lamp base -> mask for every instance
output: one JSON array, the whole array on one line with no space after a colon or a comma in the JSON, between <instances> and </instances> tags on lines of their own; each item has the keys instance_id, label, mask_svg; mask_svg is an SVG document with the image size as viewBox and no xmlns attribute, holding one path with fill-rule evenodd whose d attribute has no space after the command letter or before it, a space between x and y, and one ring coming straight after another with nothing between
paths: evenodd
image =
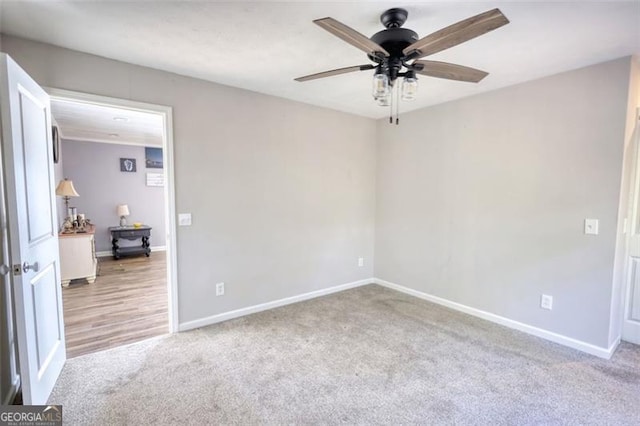
<instances>
[{"instance_id":1,"label":"lamp base","mask_svg":"<svg viewBox=\"0 0 640 426\"><path fill-rule=\"evenodd\" d=\"M125 227L127 225L126 218L125 216L121 216L120 219L120 225L121 227Z\"/></svg>"}]
</instances>

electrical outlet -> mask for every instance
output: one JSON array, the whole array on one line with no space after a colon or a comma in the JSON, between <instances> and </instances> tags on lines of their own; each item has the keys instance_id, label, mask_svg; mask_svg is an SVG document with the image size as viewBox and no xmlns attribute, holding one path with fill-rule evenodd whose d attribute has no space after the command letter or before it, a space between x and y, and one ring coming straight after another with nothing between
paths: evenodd
<instances>
[{"instance_id":1,"label":"electrical outlet","mask_svg":"<svg viewBox=\"0 0 640 426\"><path fill-rule=\"evenodd\" d=\"M542 294L541 296L540 307L543 309L552 310L553 302L553 297L549 295Z\"/></svg>"},{"instance_id":2,"label":"electrical outlet","mask_svg":"<svg viewBox=\"0 0 640 426\"><path fill-rule=\"evenodd\" d=\"M358 260L358 265L359 267L363 267L364 265L364 259L363 257L359 257Z\"/></svg>"},{"instance_id":3,"label":"electrical outlet","mask_svg":"<svg viewBox=\"0 0 640 426\"><path fill-rule=\"evenodd\" d=\"M222 296L225 294L225 290L224 286L225 286L224 282L221 282L216 284L216 296Z\"/></svg>"}]
</instances>

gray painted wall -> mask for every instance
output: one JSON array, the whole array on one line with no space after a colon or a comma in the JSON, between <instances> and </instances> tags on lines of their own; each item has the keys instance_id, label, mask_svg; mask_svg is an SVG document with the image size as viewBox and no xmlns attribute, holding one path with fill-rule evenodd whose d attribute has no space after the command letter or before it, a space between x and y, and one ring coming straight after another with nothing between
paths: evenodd
<instances>
[{"instance_id":1,"label":"gray painted wall","mask_svg":"<svg viewBox=\"0 0 640 426\"><path fill-rule=\"evenodd\" d=\"M233 310L371 277L373 252L375 197L375 121L369 119L124 63L44 44L3 36L2 46L40 85L173 106L177 211L193 213L193 226L178 228L177 244L180 323ZM227 283L225 297L215 297L215 284L220 281ZM365 267L357 267L358 256L365 256Z\"/></svg>"},{"instance_id":2,"label":"gray painted wall","mask_svg":"<svg viewBox=\"0 0 640 426\"><path fill-rule=\"evenodd\" d=\"M403 115L400 126L389 126L383 119L378 122L378 146L375 274L379 278L603 347L608 345L612 280L618 213L630 63L626 58L557 75ZM599 218L600 234L594 237L583 234L584 218ZM539 309L542 293L554 296L553 311Z\"/></svg>"},{"instance_id":3,"label":"gray painted wall","mask_svg":"<svg viewBox=\"0 0 640 426\"><path fill-rule=\"evenodd\" d=\"M164 169L145 169L145 148L140 146L122 145L64 140L61 144L64 161L64 176L72 180L76 189L80 196L70 199L70 205L77 207L79 213L85 213L96 227L96 251L111 251L110 235L107 227L119 225L119 218L116 213L116 205L127 204L131 214L127 219L127 223L141 222L153 228L150 242L152 246L165 246L164 201L163 187L146 187L146 173L160 173ZM119 158L136 158L137 169L136 173L120 172ZM139 244L141 241L130 242L123 240L121 245Z\"/></svg>"}]
</instances>

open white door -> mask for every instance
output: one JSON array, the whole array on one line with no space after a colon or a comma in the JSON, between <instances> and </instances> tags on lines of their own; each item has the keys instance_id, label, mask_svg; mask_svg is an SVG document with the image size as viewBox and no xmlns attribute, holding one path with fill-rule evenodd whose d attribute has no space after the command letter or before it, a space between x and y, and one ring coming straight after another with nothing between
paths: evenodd
<instances>
[{"instance_id":1,"label":"open white door","mask_svg":"<svg viewBox=\"0 0 640 426\"><path fill-rule=\"evenodd\" d=\"M0 111L2 130L2 175L5 192L6 217L2 218L3 237L8 236L15 307L15 317L23 398L25 404L45 404L61 371L66 359L65 348L54 188L54 178L51 142L51 125L49 97L8 55L0 53Z\"/></svg>"},{"instance_id":2,"label":"open white door","mask_svg":"<svg viewBox=\"0 0 640 426\"><path fill-rule=\"evenodd\" d=\"M623 340L637 344L640 344L640 151L639 140L640 136L639 131L638 120L636 123L632 138L635 145L634 176L632 184L631 203L631 211L628 223L630 223L628 246L628 260L629 270L627 276L626 292L624 314L622 336ZM637 116L640 116L640 108L637 112Z\"/></svg>"}]
</instances>

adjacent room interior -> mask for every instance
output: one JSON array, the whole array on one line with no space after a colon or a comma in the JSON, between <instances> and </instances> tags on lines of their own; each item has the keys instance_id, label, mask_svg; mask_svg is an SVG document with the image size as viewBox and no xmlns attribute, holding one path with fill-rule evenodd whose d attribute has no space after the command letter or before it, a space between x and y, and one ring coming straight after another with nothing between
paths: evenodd
<instances>
[{"instance_id":1,"label":"adjacent room interior","mask_svg":"<svg viewBox=\"0 0 640 426\"><path fill-rule=\"evenodd\" d=\"M73 2L1 2L0 48L53 97L60 89L166 107L174 176L164 176L175 191L164 203L175 209L164 217L166 242L152 228L151 257L132 257L131 263L105 258L93 284L72 282L63 291L65 309L76 305L69 297L74 290L100 288L103 274L130 270L163 254L153 246L165 244L168 334L68 359L45 402L64 405L65 421L82 424L97 418L114 424L171 423L279 423L634 424L640 422L637 403L640 392L640 220L640 2L512 2L409 3L402 12L397 5L374 2L248 3L149 3ZM112 185L115 179L135 179L147 191L146 147L91 142L85 137L61 142L62 176L71 179L78 195L71 204L96 226L96 254L109 253L110 228L120 222L150 224L152 203L136 204L142 196L124 194L133 184ZM20 382L11 301L2 304L1 396L11 402ZM149 270L136 271L130 284L116 275L113 297L148 284ZM84 185L97 177L111 176L97 191ZM160 299L154 296L149 312L160 315ZM96 211L88 201L109 193ZM12 289L7 279L1 291L10 298Z\"/></svg>"},{"instance_id":2,"label":"adjacent room interior","mask_svg":"<svg viewBox=\"0 0 640 426\"><path fill-rule=\"evenodd\" d=\"M163 163L164 127L162 116L155 113L59 97L52 100L52 113L57 141L57 151L54 159L58 201L58 216L60 223L60 255L67 356L71 358L169 333L165 214L167 209L164 191L164 167Z\"/></svg>"}]
</instances>

